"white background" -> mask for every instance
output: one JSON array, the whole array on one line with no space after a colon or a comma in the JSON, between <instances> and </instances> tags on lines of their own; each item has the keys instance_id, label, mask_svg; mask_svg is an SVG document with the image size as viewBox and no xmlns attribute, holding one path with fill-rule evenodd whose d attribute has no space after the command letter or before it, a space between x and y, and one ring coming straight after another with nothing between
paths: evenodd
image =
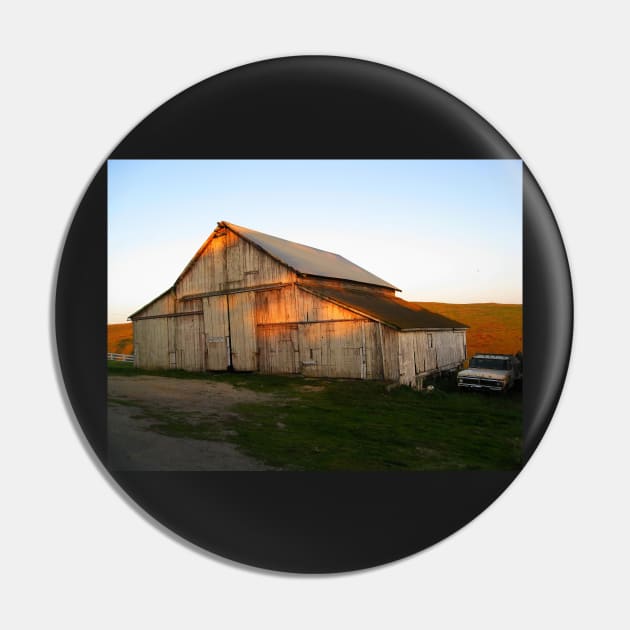
<instances>
[{"instance_id":1,"label":"white background","mask_svg":"<svg viewBox=\"0 0 630 630\"><path fill-rule=\"evenodd\" d=\"M23 2L1 11L2 92L0 128L3 309L1 480L2 487L1 620L2 627L127 628L225 628L418 627L439 628L628 627L628 490L629 417L623 372L628 355L628 121L627 20L621 3L480 2L454 3L282 2L233 3L111 2ZM468 527L432 549L390 566L338 577L295 577L250 570L197 552L138 515L112 486L83 446L60 390L51 340L51 295L61 243L77 202L102 160L136 123L169 97L212 74L253 60L299 53L339 54L378 61L421 75L466 101L506 136L533 171L553 207L566 242L575 283L576 321L573 357L563 397L547 435L529 465L499 501Z\"/></svg>"}]
</instances>

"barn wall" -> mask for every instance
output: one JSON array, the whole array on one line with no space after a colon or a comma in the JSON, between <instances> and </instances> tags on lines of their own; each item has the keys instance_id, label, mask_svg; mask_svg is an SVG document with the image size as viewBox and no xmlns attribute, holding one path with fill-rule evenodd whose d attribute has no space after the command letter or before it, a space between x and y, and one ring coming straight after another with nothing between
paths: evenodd
<instances>
[{"instance_id":1,"label":"barn wall","mask_svg":"<svg viewBox=\"0 0 630 630\"><path fill-rule=\"evenodd\" d=\"M198 259L176 284L176 292L178 300L186 296L211 292L253 287L277 283L289 283L295 279L295 273L240 237L228 230L224 230L212 238Z\"/></svg>"},{"instance_id":2,"label":"barn wall","mask_svg":"<svg viewBox=\"0 0 630 630\"><path fill-rule=\"evenodd\" d=\"M200 371L205 369L205 336L203 328L203 320L202 315L187 315L174 318L175 326L175 336L176 368L190 371Z\"/></svg>"},{"instance_id":3,"label":"barn wall","mask_svg":"<svg viewBox=\"0 0 630 630\"><path fill-rule=\"evenodd\" d=\"M465 360L465 332L445 330L443 331L412 331L399 333L399 360L400 382L407 385L416 385L418 376L426 375L437 371L455 368Z\"/></svg>"},{"instance_id":4,"label":"barn wall","mask_svg":"<svg viewBox=\"0 0 630 630\"><path fill-rule=\"evenodd\" d=\"M228 353L229 349L228 340L229 332L227 314L227 295L220 295L203 298L203 316L206 339L206 369L211 370L227 370L229 363Z\"/></svg>"},{"instance_id":5,"label":"barn wall","mask_svg":"<svg viewBox=\"0 0 630 630\"><path fill-rule=\"evenodd\" d=\"M243 292L228 295L228 307L232 365L236 371L253 371L257 369L257 355L255 309L255 292Z\"/></svg>"},{"instance_id":6,"label":"barn wall","mask_svg":"<svg viewBox=\"0 0 630 630\"><path fill-rule=\"evenodd\" d=\"M308 376L359 378L383 378L382 359L376 325L348 310L292 285L276 289L255 292L255 314L257 329L258 369L265 373L301 373Z\"/></svg>"},{"instance_id":7,"label":"barn wall","mask_svg":"<svg viewBox=\"0 0 630 630\"><path fill-rule=\"evenodd\" d=\"M351 311L296 287L292 285L274 289L256 292L256 324L286 323L311 322L337 320L356 320L365 318Z\"/></svg>"},{"instance_id":8,"label":"barn wall","mask_svg":"<svg viewBox=\"0 0 630 630\"><path fill-rule=\"evenodd\" d=\"M146 369L165 369L169 368L169 351L168 326L166 318L156 318L133 321L133 331L135 362L135 367Z\"/></svg>"},{"instance_id":9,"label":"barn wall","mask_svg":"<svg viewBox=\"0 0 630 630\"><path fill-rule=\"evenodd\" d=\"M169 369L176 369L177 367L176 335L176 318L172 317L168 317L170 318L165 318L167 323L168 335Z\"/></svg>"},{"instance_id":10,"label":"barn wall","mask_svg":"<svg viewBox=\"0 0 630 630\"><path fill-rule=\"evenodd\" d=\"M439 366L448 365L458 365L464 362L466 357L465 346L466 333L463 331L456 332L450 331L440 331L432 333L433 339L437 349L437 358Z\"/></svg>"},{"instance_id":11,"label":"barn wall","mask_svg":"<svg viewBox=\"0 0 630 630\"><path fill-rule=\"evenodd\" d=\"M166 314L175 312L175 294L173 291L169 291L145 307L140 311L134 314L134 317L147 317Z\"/></svg>"},{"instance_id":12,"label":"barn wall","mask_svg":"<svg viewBox=\"0 0 630 630\"><path fill-rule=\"evenodd\" d=\"M199 312L203 310L202 301L201 297L196 299L184 300L179 300L175 301L175 312L180 313Z\"/></svg>"},{"instance_id":13,"label":"barn wall","mask_svg":"<svg viewBox=\"0 0 630 630\"><path fill-rule=\"evenodd\" d=\"M274 326L259 325L256 330L257 336L258 358L258 370L263 373L270 374L295 374L300 372L298 329L297 324L272 325Z\"/></svg>"},{"instance_id":14,"label":"barn wall","mask_svg":"<svg viewBox=\"0 0 630 630\"><path fill-rule=\"evenodd\" d=\"M191 371L199 371L204 369L205 363L205 335L203 329L203 320L201 314L172 317L158 317L133 321L135 363L136 367L146 369L172 369L176 368Z\"/></svg>"},{"instance_id":15,"label":"barn wall","mask_svg":"<svg viewBox=\"0 0 630 630\"><path fill-rule=\"evenodd\" d=\"M325 300L304 290L296 289L296 300L297 320L303 322L318 321L341 320L364 319L363 317L345 308L339 306L327 300Z\"/></svg>"},{"instance_id":16,"label":"barn wall","mask_svg":"<svg viewBox=\"0 0 630 630\"><path fill-rule=\"evenodd\" d=\"M367 378L367 352L365 346L366 340L364 326L364 322L360 320L347 320L349 321L322 323L298 324L301 371L306 376L320 377ZM375 370L374 361L372 357L371 371ZM374 357L372 349L369 356Z\"/></svg>"},{"instance_id":17,"label":"barn wall","mask_svg":"<svg viewBox=\"0 0 630 630\"><path fill-rule=\"evenodd\" d=\"M383 379L390 381L398 381L400 376L399 357L399 336L401 333L378 322L378 332L381 342L383 357Z\"/></svg>"},{"instance_id":18,"label":"barn wall","mask_svg":"<svg viewBox=\"0 0 630 630\"><path fill-rule=\"evenodd\" d=\"M255 292L255 310L256 324L263 324L297 322L296 287L293 285L275 289Z\"/></svg>"}]
</instances>

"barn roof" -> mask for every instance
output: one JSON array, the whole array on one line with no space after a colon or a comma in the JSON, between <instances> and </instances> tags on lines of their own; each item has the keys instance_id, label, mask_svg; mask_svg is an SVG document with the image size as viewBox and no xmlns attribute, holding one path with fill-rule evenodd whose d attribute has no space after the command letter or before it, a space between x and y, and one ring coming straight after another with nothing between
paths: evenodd
<instances>
[{"instance_id":1,"label":"barn roof","mask_svg":"<svg viewBox=\"0 0 630 630\"><path fill-rule=\"evenodd\" d=\"M297 272L307 275L346 280L383 287L396 290L400 289L353 263L340 255L280 238L227 222L220 222L218 226L225 226L246 240L254 244L280 262L285 264Z\"/></svg>"},{"instance_id":2,"label":"barn roof","mask_svg":"<svg viewBox=\"0 0 630 630\"><path fill-rule=\"evenodd\" d=\"M353 289L325 286L314 281L300 282L301 287L314 294L384 323L400 330L425 329L462 329L469 327L465 324L461 323L394 296Z\"/></svg>"}]
</instances>

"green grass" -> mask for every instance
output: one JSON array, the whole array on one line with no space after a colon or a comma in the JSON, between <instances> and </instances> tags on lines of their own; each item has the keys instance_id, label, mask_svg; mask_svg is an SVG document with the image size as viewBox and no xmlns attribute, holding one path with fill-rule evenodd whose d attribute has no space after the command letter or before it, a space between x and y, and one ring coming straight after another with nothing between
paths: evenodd
<instances>
[{"instance_id":1,"label":"green grass","mask_svg":"<svg viewBox=\"0 0 630 630\"><path fill-rule=\"evenodd\" d=\"M480 396L440 390L423 393L400 387L388 392L383 384L371 382L326 382L322 391L308 391L280 404L239 404L235 410L248 420L239 426L237 442L244 451L273 466L308 470L469 469L518 469L520 460L521 408L517 399Z\"/></svg>"},{"instance_id":2,"label":"green grass","mask_svg":"<svg viewBox=\"0 0 630 630\"><path fill-rule=\"evenodd\" d=\"M111 360L107 360L108 371L115 373L119 370L126 370L124 371L134 370L134 364L130 362L117 361Z\"/></svg>"},{"instance_id":3,"label":"green grass","mask_svg":"<svg viewBox=\"0 0 630 630\"><path fill-rule=\"evenodd\" d=\"M130 376L146 374L224 382L256 391L275 394L269 402L239 403L231 409L241 417L222 418L143 407L143 415L156 421L148 428L166 435L233 442L243 451L268 465L288 470L403 470L516 469L520 467L522 408L520 391L504 395L458 392L453 380L437 380L432 392L418 392L406 387L388 388L384 382L318 379L250 374L216 374L137 370L116 365L110 367L110 373ZM133 401L114 401L134 405Z\"/></svg>"}]
</instances>

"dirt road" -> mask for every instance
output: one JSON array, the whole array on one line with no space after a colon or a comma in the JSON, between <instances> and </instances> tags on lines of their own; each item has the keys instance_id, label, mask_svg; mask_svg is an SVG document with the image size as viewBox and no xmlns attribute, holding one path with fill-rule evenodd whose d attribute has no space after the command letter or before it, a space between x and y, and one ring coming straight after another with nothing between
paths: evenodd
<instances>
[{"instance_id":1,"label":"dirt road","mask_svg":"<svg viewBox=\"0 0 630 630\"><path fill-rule=\"evenodd\" d=\"M177 379L153 376L141 376L127 377L109 375L108 382L108 462L112 470L269 470L266 466L241 452L233 445L224 441L211 441L164 435L154 430L156 426L167 421L170 413L190 423L219 421L226 418L238 419L238 415L229 409L237 402L268 401L272 396L234 387L230 384L200 380Z\"/></svg>"}]
</instances>

